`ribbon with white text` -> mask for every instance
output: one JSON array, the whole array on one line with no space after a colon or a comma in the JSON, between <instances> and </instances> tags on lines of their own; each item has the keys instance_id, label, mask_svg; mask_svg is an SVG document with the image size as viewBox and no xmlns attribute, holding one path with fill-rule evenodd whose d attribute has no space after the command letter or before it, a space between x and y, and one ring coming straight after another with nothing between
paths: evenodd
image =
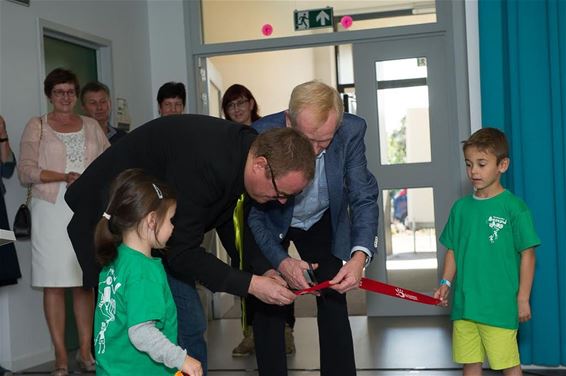
<instances>
[{"instance_id":1,"label":"ribbon with white text","mask_svg":"<svg viewBox=\"0 0 566 376\"><path fill-rule=\"evenodd\" d=\"M360 282L359 288L369 291L386 295L418 303L433 305L439 305L440 300L424 294L392 285L386 284L378 281L363 277ZM295 295L301 295L325 289L331 286L329 281L326 281L303 290L295 291Z\"/></svg>"}]
</instances>

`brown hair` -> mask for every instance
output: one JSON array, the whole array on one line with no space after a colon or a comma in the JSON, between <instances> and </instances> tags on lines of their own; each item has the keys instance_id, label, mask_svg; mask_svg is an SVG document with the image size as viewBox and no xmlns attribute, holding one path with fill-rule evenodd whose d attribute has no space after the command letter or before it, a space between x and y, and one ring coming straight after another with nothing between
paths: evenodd
<instances>
[{"instance_id":1,"label":"brown hair","mask_svg":"<svg viewBox=\"0 0 566 376\"><path fill-rule=\"evenodd\" d=\"M80 86L79 81L76 75L72 71L62 68L54 68L46 77L44 81L44 92L47 97L51 98L52 91L54 87L59 84L69 83L74 85L77 97L80 93Z\"/></svg>"},{"instance_id":2,"label":"brown hair","mask_svg":"<svg viewBox=\"0 0 566 376\"><path fill-rule=\"evenodd\" d=\"M296 126L296 120L298 115L304 108L308 107L312 109L313 114L318 122L322 123L328 118L330 110L335 110L337 114L337 120L340 125L344 111L344 106L337 90L319 81L310 81L299 85L294 88L291 95L289 104L288 113L292 126Z\"/></svg>"},{"instance_id":3,"label":"brown hair","mask_svg":"<svg viewBox=\"0 0 566 376\"><path fill-rule=\"evenodd\" d=\"M227 120L232 120L228 112L228 105L229 103L242 97L248 100L254 100L254 105L251 111L251 121L253 122L261 118L258 113L258 105L256 100L250 90L244 86L239 84L234 84L227 89L223 96L222 101L222 107L224 115Z\"/></svg>"},{"instance_id":4,"label":"brown hair","mask_svg":"<svg viewBox=\"0 0 566 376\"><path fill-rule=\"evenodd\" d=\"M121 243L124 232L135 228L139 231L140 222L151 212L156 212L157 225L154 231L156 235L166 217L167 211L175 202L175 196L166 185L146 174L140 169L128 169L119 174L112 183L109 203L105 213L98 223L95 232L95 253L97 261L103 266L107 265L117 257L117 246Z\"/></svg>"},{"instance_id":5,"label":"brown hair","mask_svg":"<svg viewBox=\"0 0 566 376\"><path fill-rule=\"evenodd\" d=\"M282 176L291 171L301 171L308 180L313 179L315 166L315 155L313 147L307 138L300 132L292 128L276 128L265 132L257 136L250 148L256 157L263 156L269 161L273 174L274 178Z\"/></svg>"},{"instance_id":6,"label":"brown hair","mask_svg":"<svg viewBox=\"0 0 566 376\"><path fill-rule=\"evenodd\" d=\"M462 142L464 153L468 147L475 147L480 151L493 153L497 159L497 163L499 163L509 155L508 144L505 134L501 130L494 128L482 128L471 135L467 140Z\"/></svg>"}]
</instances>

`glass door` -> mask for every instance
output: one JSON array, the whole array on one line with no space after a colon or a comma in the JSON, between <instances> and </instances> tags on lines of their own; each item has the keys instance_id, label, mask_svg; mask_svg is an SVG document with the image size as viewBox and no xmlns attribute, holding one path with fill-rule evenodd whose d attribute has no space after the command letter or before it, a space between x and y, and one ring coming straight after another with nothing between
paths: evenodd
<instances>
[{"instance_id":1,"label":"glass door","mask_svg":"<svg viewBox=\"0 0 566 376\"><path fill-rule=\"evenodd\" d=\"M442 268L445 250L440 248L437 240L447 219L452 202L459 196L460 182L460 155L453 86L448 80L447 67L442 37L427 37L411 39L353 44L356 98L358 115L366 119L368 126L366 137L367 157L370 170L376 175L380 189L379 205L381 209L378 254L366 272L369 277L404 288L431 295L437 287ZM428 315L447 314L447 309L412 303L377 294L367 294L368 316Z\"/></svg>"}]
</instances>

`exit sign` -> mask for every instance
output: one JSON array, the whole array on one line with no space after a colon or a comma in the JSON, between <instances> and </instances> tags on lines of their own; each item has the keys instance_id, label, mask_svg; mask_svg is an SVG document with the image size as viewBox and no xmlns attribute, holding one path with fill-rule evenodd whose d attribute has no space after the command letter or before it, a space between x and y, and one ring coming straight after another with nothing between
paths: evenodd
<instances>
[{"instance_id":1,"label":"exit sign","mask_svg":"<svg viewBox=\"0 0 566 376\"><path fill-rule=\"evenodd\" d=\"M328 7L324 8L305 10L294 10L294 21L295 31L299 31L313 29L329 27L333 26L333 7Z\"/></svg>"}]
</instances>

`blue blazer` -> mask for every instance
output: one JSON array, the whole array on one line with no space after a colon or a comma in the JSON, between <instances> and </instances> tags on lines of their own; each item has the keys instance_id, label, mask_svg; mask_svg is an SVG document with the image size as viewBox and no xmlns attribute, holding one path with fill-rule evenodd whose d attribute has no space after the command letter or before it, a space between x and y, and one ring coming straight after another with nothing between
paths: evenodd
<instances>
[{"instance_id":1,"label":"blue blazer","mask_svg":"<svg viewBox=\"0 0 566 376\"><path fill-rule=\"evenodd\" d=\"M325 169L328 187L330 216L332 225L332 254L345 261L350 260L352 248L357 246L366 248L373 256L377 250L378 206L378 186L375 178L367 168L364 137L367 126L362 118L345 113L343 119L326 151L325 158ZM258 246L275 269L288 254L281 244L286 235L291 223L294 203L293 199L289 199L285 205L275 202L254 206L250 212L248 221ZM260 133L273 128L286 127L285 112L280 112L260 119L251 125Z\"/></svg>"}]
</instances>

